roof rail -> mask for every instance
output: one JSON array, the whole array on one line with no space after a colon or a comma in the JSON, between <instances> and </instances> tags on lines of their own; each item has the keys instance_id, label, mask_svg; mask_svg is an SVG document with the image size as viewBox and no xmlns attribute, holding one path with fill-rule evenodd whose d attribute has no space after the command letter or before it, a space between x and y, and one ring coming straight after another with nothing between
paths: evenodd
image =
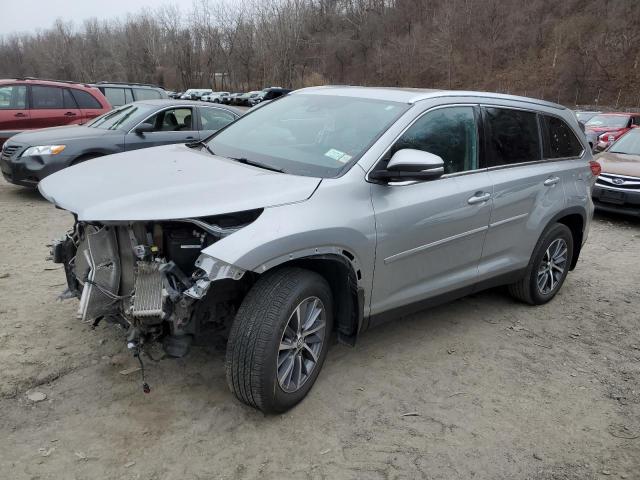
<instances>
[{"instance_id":1,"label":"roof rail","mask_svg":"<svg viewBox=\"0 0 640 480\"><path fill-rule=\"evenodd\" d=\"M108 84L119 85L142 86L148 87L164 89L164 88L158 85L145 83L127 82L118 82L104 81L100 81L93 84L98 85Z\"/></svg>"},{"instance_id":2,"label":"roof rail","mask_svg":"<svg viewBox=\"0 0 640 480\"><path fill-rule=\"evenodd\" d=\"M54 82L70 84L81 85L88 87L92 86L85 82L81 82L66 80L51 79L35 77L27 76L24 77L16 77L15 80L30 80L41 81Z\"/></svg>"}]
</instances>

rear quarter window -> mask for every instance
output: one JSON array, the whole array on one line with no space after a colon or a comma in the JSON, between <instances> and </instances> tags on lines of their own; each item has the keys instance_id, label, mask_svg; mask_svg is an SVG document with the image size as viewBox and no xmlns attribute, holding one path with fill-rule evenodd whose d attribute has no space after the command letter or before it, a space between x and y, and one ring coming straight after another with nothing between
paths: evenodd
<instances>
[{"instance_id":1,"label":"rear quarter window","mask_svg":"<svg viewBox=\"0 0 640 480\"><path fill-rule=\"evenodd\" d=\"M533 112L506 108L484 107L484 119L487 132L487 149L489 166L499 166L537 161L542 160L537 114Z\"/></svg>"},{"instance_id":2,"label":"rear quarter window","mask_svg":"<svg viewBox=\"0 0 640 480\"><path fill-rule=\"evenodd\" d=\"M584 148L570 127L562 119L547 115L541 115L541 119L543 139L543 153L545 159L568 158L581 156Z\"/></svg>"},{"instance_id":3,"label":"rear quarter window","mask_svg":"<svg viewBox=\"0 0 640 480\"><path fill-rule=\"evenodd\" d=\"M134 95L136 100L149 100L160 99L163 97L159 91L152 89L146 89L134 88Z\"/></svg>"},{"instance_id":4,"label":"rear quarter window","mask_svg":"<svg viewBox=\"0 0 640 480\"><path fill-rule=\"evenodd\" d=\"M76 89L71 89L71 92L80 109L102 109L102 105L98 102L99 101L88 92Z\"/></svg>"}]
</instances>

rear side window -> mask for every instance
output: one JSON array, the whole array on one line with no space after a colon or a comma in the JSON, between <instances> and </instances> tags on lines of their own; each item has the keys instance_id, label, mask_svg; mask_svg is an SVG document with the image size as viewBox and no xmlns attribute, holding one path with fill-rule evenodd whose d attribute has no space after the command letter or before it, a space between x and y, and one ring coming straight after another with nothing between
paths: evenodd
<instances>
[{"instance_id":1,"label":"rear side window","mask_svg":"<svg viewBox=\"0 0 640 480\"><path fill-rule=\"evenodd\" d=\"M487 145L489 166L499 166L542 160L537 115L532 112L502 108L488 107L484 109L485 115L485 123L487 127Z\"/></svg>"},{"instance_id":2,"label":"rear side window","mask_svg":"<svg viewBox=\"0 0 640 480\"><path fill-rule=\"evenodd\" d=\"M478 168L477 141L477 129L473 107L460 106L462 107L450 107L438 109L428 112L421 117L404 133L385 157L388 161L396 151L403 149L417 149L440 156L443 160L445 174L474 170Z\"/></svg>"},{"instance_id":3,"label":"rear side window","mask_svg":"<svg viewBox=\"0 0 640 480\"><path fill-rule=\"evenodd\" d=\"M543 151L545 159L551 159L573 157L579 157L582 153L583 147L571 128L561 119L556 117L546 115L542 115Z\"/></svg>"},{"instance_id":4,"label":"rear side window","mask_svg":"<svg viewBox=\"0 0 640 480\"><path fill-rule=\"evenodd\" d=\"M136 100L148 100L161 99L162 96L159 91L152 89L146 89L134 88L134 93Z\"/></svg>"},{"instance_id":5,"label":"rear side window","mask_svg":"<svg viewBox=\"0 0 640 480\"><path fill-rule=\"evenodd\" d=\"M90 94L84 91L75 89L70 89L80 109L102 109L102 105Z\"/></svg>"},{"instance_id":6,"label":"rear side window","mask_svg":"<svg viewBox=\"0 0 640 480\"><path fill-rule=\"evenodd\" d=\"M61 109L65 108L63 93L64 89L60 88L34 85L31 87L32 101L31 109Z\"/></svg>"},{"instance_id":7,"label":"rear side window","mask_svg":"<svg viewBox=\"0 0 640 480\"><path fill-rule=\"evenodd\" d=\"M121 106L127 103L125 99L125 88L104 87L104 94L110 104L114 107Z\"/></svg>"},{"instance_id":8,"label":"rear side window","mask_svg":"<svg viewBox=\"0 0 640 480\"><path fill-rule=\"evenodd\" d=\"M24 85L14 85L10 86L0 86L0 110L21 109L26 109L26 99L27 87Z\"/></svg>"}]
</instances>

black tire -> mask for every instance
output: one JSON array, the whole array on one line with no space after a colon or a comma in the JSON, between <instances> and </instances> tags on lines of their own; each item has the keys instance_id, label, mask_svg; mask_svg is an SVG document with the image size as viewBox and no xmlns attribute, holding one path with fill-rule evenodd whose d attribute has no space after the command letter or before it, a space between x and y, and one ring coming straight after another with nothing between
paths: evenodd
<instances>
[{"instance_id":1,"label":"black tire","mask_svg":"<svg viewBox=\"0 0 640 480\"><path fill-rule=\"evenodd\" d=\"M333 304L331 290L325 279L314 272L299 268L284 268L265 274L260 278L245 297L232 325L227 346L225 364L227 381L231 390L240 401L265 413L281 413L287 411L301 401L312 387L321 369L327 353L333 320ZM298 390L294 392L287 392L281 386L277 376L280 345L286 327L294 311L299 304L311 296L320 299L324 307L325 325L318 360Z\"/></svg>"},{"instance_id":2,"label":"black tire","mask_svg":"<svg viewBox=\"0 0 640 480\"><path fill-rule=\"evenodd\" d=\"M563 284L569 270L573 256L573 238L571 230L565 224L555 223L548 227L542 234L535 247L530 261L525 274L522 279L508 286L510 294L515 298L526 303L533 305L540 305L548 302L553 299ZM539 268L541 267L547 250L557 239L565 242L567 251L563 270L555 285L548 292L543 293L538 285Z\"/></svg>"},{"instance_id":3,"label":"black tire","mask_svg":"<svg viewBox=\"0 0 640 480\"><path fill-rule=\"evenodd\" d=\"M219 99L215 98L213 102L216 103L220 103Z\"/></svg>"}]
</instances>

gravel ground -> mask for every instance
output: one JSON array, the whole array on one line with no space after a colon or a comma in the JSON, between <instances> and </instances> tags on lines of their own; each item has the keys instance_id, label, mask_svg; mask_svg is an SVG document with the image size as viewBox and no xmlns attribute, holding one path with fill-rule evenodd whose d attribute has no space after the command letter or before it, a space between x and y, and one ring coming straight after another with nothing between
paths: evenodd
<instances>
[{"instance_id":1,"label":"gravel ground","mask_svg":"<svg viewBox=\"0 0 640 480\"><path fill-rule=\"evenodd\" d=\"M514 302L501 289L488 291L387 324L363 335L355 349L335 344L315 386L306 400L286 415L266 417L236 401L226 386L223 364L224 347L220 344L197 348L185 359L148 362L149 396L142 393L138 374L119 373L137 365L126 351L123 331L102 324L94 331L75 318L77 300L55 301L64 286L63 271L45 260L48 241L66 231L72 216L46 203L37 193L0 182L1 239L0 248L0 477L10 479L213 479L349 478L360 479L415 478L442 479L640 479L640 336L638 310L640 295L640 222L619 217L597 216L580 262L553 303L535 308Z\"/></svg>"}]
</instances>

